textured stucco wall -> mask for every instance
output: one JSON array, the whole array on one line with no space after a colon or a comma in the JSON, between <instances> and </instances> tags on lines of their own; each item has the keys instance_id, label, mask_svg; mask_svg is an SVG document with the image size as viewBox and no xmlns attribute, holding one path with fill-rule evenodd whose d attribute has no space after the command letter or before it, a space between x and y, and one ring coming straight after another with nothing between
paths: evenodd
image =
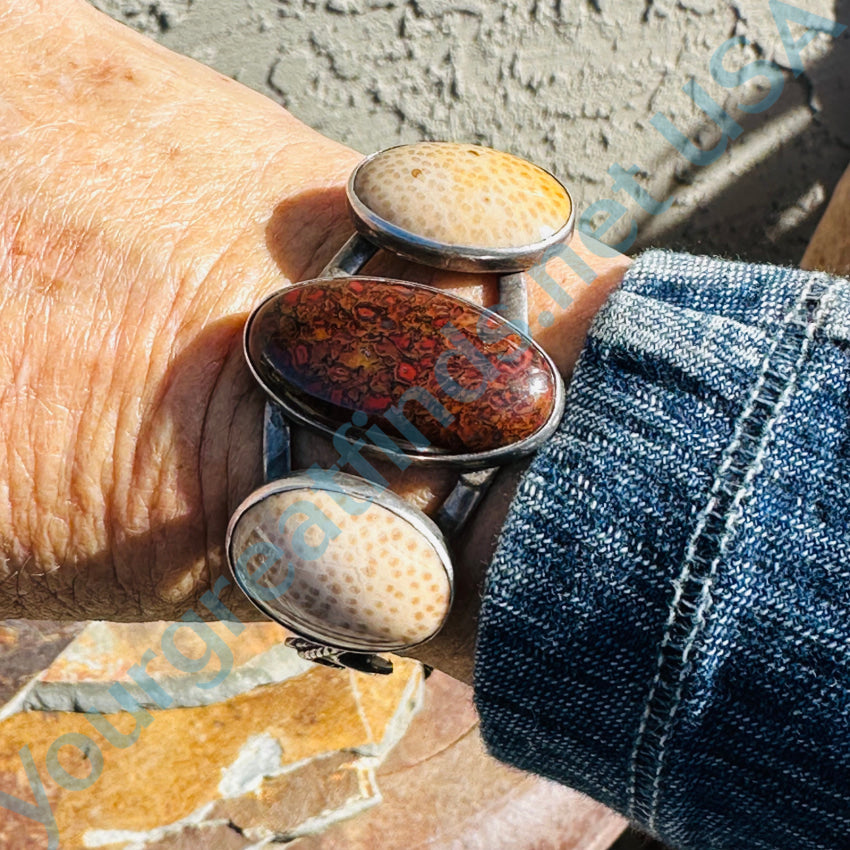
<instances>
[{"instance_id":1,"label":"textured stucco wall","mask_svg":"<svg viewBox=\"0 0 850 850\"><path fill-rule=\"evenodd\" d=\"M636 248L653 243L758 259L797 262L832 188L850 158L850 35L816 37L803 51L807 71L796 78L787 71L782 96L774 106L758 114L746 114L738 105L759 100L767 90L763 80L726 90L713 81L708 65L712 54L727 38L743 34L753 45L730 52L726 66L733 70L758 57L789 65L766 0L529 0L223 0L95 0L97 5L120 20L278 100L305 122L365 152L395 143L423 138L448 138L480 142L522 154L550 168L569 184L581 209L608 197L625 205L630 213L604 238L616 243L638 221ZM744 129L725 154L708 167L691 166L649 122L658 111L706 148L711 146L720 133L681 89L692 76ZM652 216L624 191L614 191L608 168L638 166L638 180L657 198L675 201L665 212ZM794 0L807 10L850 25L850 0Z\"/></svg>"}]
</instances>

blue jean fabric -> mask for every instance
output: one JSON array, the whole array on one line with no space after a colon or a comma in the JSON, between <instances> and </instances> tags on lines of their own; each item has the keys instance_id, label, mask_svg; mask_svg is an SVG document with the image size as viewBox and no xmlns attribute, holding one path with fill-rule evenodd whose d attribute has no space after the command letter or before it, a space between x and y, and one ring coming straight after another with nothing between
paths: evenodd
<instances>
[{"instance_id":1,"label":"blue jean fabric","mask_svg":"<svg viewBox=\"0 0 850 850\"><path fill-rule=\"evenodd\" d=\"M488 575L480 624L476 666L476 700L486 744L499 759L575 787L621 812L675 848L707 849L850 848L850 282L820 274L651 251L638 259L596 319L569 390L565 417L556 435L532 462L512 507Z\"/></svg>"}]
</instances>

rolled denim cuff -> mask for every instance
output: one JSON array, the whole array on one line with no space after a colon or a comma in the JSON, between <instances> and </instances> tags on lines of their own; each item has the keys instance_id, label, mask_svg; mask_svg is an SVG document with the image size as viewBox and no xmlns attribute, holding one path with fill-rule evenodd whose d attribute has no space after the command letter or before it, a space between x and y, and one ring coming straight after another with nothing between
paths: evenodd
<instances>
[{"instance_id":1,"label":"rolled denim cuff","mask_svg":"<svg viewBox=\"0 0 850 850\"><path fill-rule=\"evenodd\" d=\"M612 807L677 848L846 848L850 824L850 283L822 274L651 251L637 260L595 321L568 392L565 416L557 434L536 456L514 500L487 578L478 639L475 688L483 735L491 753L512 765L567 783Z\"/></svg>"}]
</instances>

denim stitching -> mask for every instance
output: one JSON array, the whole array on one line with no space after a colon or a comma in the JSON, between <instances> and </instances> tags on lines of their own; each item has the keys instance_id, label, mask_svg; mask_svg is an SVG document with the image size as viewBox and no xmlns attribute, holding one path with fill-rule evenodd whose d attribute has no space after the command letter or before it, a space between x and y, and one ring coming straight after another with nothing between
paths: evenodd
<instances>
[{"instance_id":1,"label":"denim stitching","mask_svg":"<svg viewBox=\"0 0 850 850\"><path fill-rule=\"evenodd\" d=\"M631 299L602 341L595 322L569 390L564 423L532 463L533 498L520 488L489 572L479 630L476 693L485 741L499 757L523 769L550 776L628 815L630 804L630 760L656 667L674 588L710 494L718 499L682 589L692 608L679 607L680 620L672 627L655 717L665 717L674 695L684 646L702 597L711 606L687 658L683 690L669 730L650 720L637 759L637 802L648 808L657 771L658 736L666 732L655 830L667 843L687 850L845 848L850 811L847 801L850 730L850 629L846 618L850 556L850 290L847 281L829 281L830 315L818 325L792 394L774 423L762 469L755 477L706 597L699 594L738 491L727 484L712 495L713 483L736 435L751 447L732 458L726 476L741 486L804 344L804 334L782 326L812 273L652 253L638 259L605 309L632 291L649 298ZM746 427L738 427L777 339L784 336L784 355L777 352ZM658 303L684 312L680 331L672 314L663 345L646 331L657 326ZM757 357L741 358L735 347L745 339L742 327L758 329ZM793 318L805 326L802 309Z\"/></svg>"},{"instance_id":2,"label":"denim stitching","mask_svg":"<svg viewBox=\"0 0 850 850\"><path fill-rule=\"evenodd\" d=\"M815 332L828 314L825 275L814 276L786 317L781 332L763 362L762 371L754 386L750 401L736 423L734 434L716 474L708 499L691 538L679 577L674 582L674 591L657 660L656 669L630 759L629 815L633 818L643 818L652 830L657 830L657 816L666 746L682 696L690 665L690 654L703 627L712 601L711 588L720 560L732 539L770 443L774 426L795 389L798 374L808 356Z\"/></svg>"}]
</instances>

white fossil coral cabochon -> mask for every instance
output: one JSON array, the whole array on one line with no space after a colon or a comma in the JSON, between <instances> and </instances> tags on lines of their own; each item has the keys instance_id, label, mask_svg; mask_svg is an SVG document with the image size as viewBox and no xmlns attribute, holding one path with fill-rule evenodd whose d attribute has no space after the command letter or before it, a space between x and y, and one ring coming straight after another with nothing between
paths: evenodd
<instances>
[{"instance_id":1,"label":"white fossil coral cabochon","mask_svg":"<svg viewBox=\"0 0 850 850\"><path fill-rule=\"evenodd\" d=\"M386 506L321 489L303 488L269 494L241 513L231 532L230 558L242 586L251 594L258 596L280 621L302 635L343 648L388 651L419 643L436 634L446 617L451 601L451 582L440 555L431 541L407 520Z\"/></svg>"},{"instance_id":2,"label":"white fossil coral cabochon","mask_svg":"<svg viewBox=\"0 0 850 850\"><path fill-rule=\"evenodd\" d=\"M524 159L488 148L469 144L438 142L422 142L388 149L360 165L354 180L354 192L358 199L376 215L402 230L441 244L481 249L514 249L534 244L554 235L568 222L571 212L570 196L562 184L549 173Z\"/></svg>"}]
</instances>

